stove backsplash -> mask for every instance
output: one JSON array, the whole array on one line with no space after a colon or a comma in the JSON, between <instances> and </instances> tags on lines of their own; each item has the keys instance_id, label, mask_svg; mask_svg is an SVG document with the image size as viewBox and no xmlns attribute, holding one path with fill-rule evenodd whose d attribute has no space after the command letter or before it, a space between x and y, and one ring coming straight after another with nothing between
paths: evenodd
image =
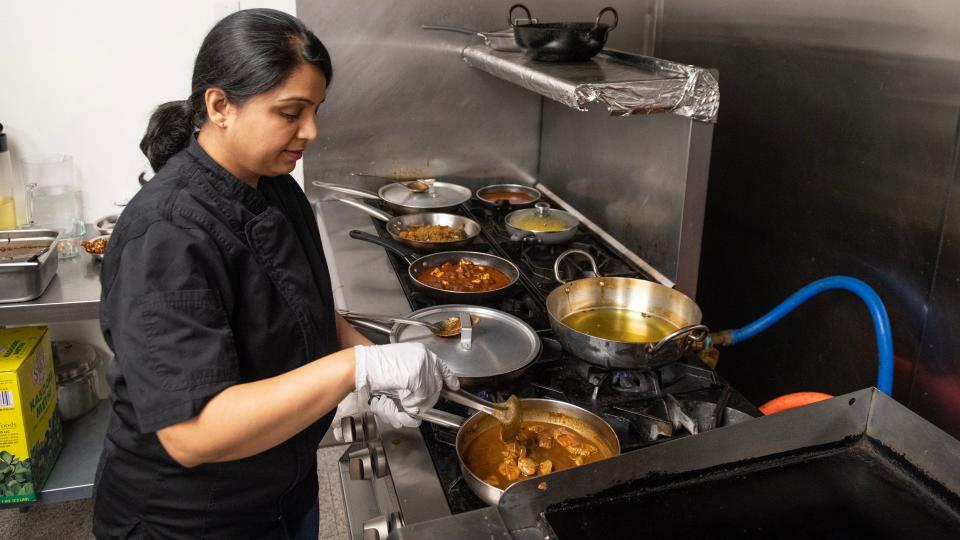
<instances>
[{"instance_id":1,"label":"stove backsplash","mask_svg":"<svg viewBox=\"0 0 960 540\"><path fill-rule=\"evenodd\" d=\"M608 116L604 110L579 113L465 65L459 50L477 40L465 35L420 30L423 24L448 25L494 30L506 27L508 3L425 0L385 3L374 0L330 0L319 2L297 1L297 13L330 49L335 72L327 100L318 114L318 139L303 157L307 195L315 200L331 196L308 182L316 180L378 188L383 182L349 175L353 171L394 177L443 176L472 188L504 181L527 184L543 183L676 283L678 291L695 296L711 127L666 113L625 118ZM606 44L611 48L651 55L661 0L643 0L618 6L620 24ZM607 4L605 0L527 2L535 17L545 21L590 20Z\"/></svg>"}]
</instances>

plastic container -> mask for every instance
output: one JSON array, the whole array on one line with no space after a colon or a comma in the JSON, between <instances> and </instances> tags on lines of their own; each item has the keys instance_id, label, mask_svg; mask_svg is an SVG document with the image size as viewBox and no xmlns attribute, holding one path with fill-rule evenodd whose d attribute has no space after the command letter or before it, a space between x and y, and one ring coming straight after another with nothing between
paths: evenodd
<instances>
[{"instance_id":1,"label":"plastic container","mask_svg":"<svg viewBox=\"0 0 960 540\"><path fill-rule=\"evenodd\" d=\"M29 208L30 228L42 228L55 229L61 232L58 253L60 259L76 257L81 253L81 244L85 231L82 209L81 191L76 178L72 157L64 154L45 154L21 158L22 170Z\"/></svg>"}]
</instances>

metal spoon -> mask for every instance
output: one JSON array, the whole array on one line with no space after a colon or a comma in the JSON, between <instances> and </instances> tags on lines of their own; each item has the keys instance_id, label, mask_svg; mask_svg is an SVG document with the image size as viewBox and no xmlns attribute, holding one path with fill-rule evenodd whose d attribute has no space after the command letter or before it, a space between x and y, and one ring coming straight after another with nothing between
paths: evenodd
<instances>
[{"instance_id":1,"label":"metal spoon","mask_svg":"<svg viewBox=\"0 0 960 540\"><path fill-rule=\"evenodd\" d=\"M488 414L492 416L500 422L501 432L501 440L505 442L513 442L519 433L522 420L522 413L519 398L513 394L503 403L491 403L462 389L455 391L444 388L441 392L441 396L449 400Z\"/></svg>"},{"instance_id":2,"label":"metal spoon","mask_svg":"<svg viewBox=\"0 0 960 540\"><path fill-rule=\"evenodd\" d=\"M435 335L439 337L453 337L458 335L462 332L460 317L456 316L449 317L438 323L434 323L415 319L408 319L384 315L374 314L355 313L345 310L339 310L340 314L349 320L354 319L366 320L394 324L401 324L418 326L427 328ZM470 314L471 326L475 326L480 322L480 318L476 315Z\"/></svg>"}]
</instances>

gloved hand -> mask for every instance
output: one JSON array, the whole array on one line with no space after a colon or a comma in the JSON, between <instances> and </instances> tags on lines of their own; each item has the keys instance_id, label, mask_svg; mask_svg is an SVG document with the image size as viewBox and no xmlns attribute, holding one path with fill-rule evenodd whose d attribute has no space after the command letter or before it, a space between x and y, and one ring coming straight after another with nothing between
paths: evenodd
<instances>
[{"instance_id":1,"label":"gloved hand","mask_svg":"<svg viewBox=\"0 0 960 540\"><path fill-rule=\"evenodd\" d=\"M444 384L454 390L459 389L459 381L446 364L421 343L399 343L395 344L355 347L356 367L356 389L367 387L371 394L386 394L397 397L397 403L388 397L378 397L371 401L371 409L377 412L395 427L402 425L419 426L419 420L411 417L436 404Z\"/></svg>"},{"instance_id":2,"label":"gloved hand","mask_svg":"<svg viewBox=\"0 0 960 540\"><path fill-rule=\"evenodd\" d=\"M333 431L333 435L336 440L340 442L345 442L342 431L341 420L342 418L355 415L360 410L359 405L357 392L351 392L339 403L333 420L331 426Z\"/></svg>"}]
</instances>

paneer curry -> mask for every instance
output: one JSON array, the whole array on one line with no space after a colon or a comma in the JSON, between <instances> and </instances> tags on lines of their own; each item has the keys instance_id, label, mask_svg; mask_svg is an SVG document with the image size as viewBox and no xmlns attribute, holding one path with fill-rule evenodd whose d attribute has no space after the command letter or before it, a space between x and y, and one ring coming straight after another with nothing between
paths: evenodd
<instances>
[{"instance_id":1,"label":"paneer curry","mask_svg":"<svg viewBox=\"0 0 960 540\"><path fill-rule=\"evenodd\" d=\"M515 482L555 471L563 470L609 457L606 450L597 446L569 427L538 421L523 421L515 441L505 443L501 440L498 426L488 429L472 440L464 453L464 463L478 478L497 488L504 489Z\"/></svg>"},{"instance_id":2,"label":"paneer curry","mask_svg":"<svg viewBox=\"0 0 960 540\"><path fill-rule=\"evenodd\" d=\"M436 267L426 267L417 278L420 282L426 285L444 290L462 292L479 292L500 289L510 284L510 278L497 269L484 265L476 264L467 259L462 259L455 264L448 262Z\"/></svg>"}]
</instances>

